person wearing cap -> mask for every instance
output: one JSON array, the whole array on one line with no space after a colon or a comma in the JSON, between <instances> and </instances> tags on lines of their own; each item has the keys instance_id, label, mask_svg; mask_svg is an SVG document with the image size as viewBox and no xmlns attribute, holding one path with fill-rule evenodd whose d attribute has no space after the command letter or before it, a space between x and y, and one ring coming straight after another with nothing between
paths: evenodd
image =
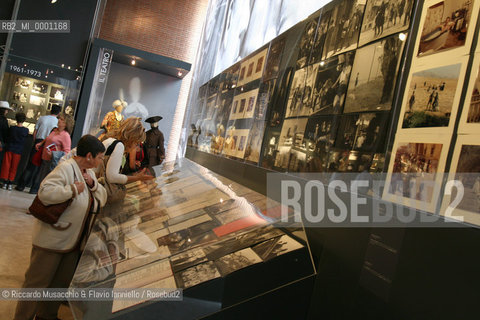
<instances>
[{"instance_id":1,"label":"person wearing cap","mask_svg":"<svg viewBox=\"0 0 480 320\"><path fill-rule=\"evenodd\" d=\"M5 151L5 144L7 139L9 127L7 117L6 119L6 114L7 114L9 110L13 110L7 101L0 101L0 166L1 166L2 161Z\"/></svg>"},{"instance_id":2,"label":"person wearing cap","mask_svg":"<svg viewBox=\"0 0 480 320\"><path fill-rule=\"evenodd\" d=\"M163 118L160 116L152 116L144 121L151 124L151 129L146 132L145 148L146 159L149 169L153 172L151 167L161 164L165 157L164 140L164 136L162 132L158 128L158 122Z\"/></svg>"},{"instance_id":3,"label":"person wearing cap","mask_svg":"<svg viewBox=\"0 0 480 320\"><path fill-rule=\"evenodd\" d=\"M127 104L126 102L118 99L112 103L113 111L107 113L104 118L101 124L101 127L105 129L106 133L107 133L113 130L117 130L121 127L120 126L124 119L124 117L122 114L123 110Z\"/></svg>"}]
</instances>

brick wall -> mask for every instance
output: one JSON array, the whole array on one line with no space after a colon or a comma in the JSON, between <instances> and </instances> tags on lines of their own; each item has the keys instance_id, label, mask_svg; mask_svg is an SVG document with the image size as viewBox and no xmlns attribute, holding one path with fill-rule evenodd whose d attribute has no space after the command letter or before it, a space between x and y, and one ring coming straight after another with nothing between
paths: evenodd
<instances>
[{"instance_id":1,"label":"brick wall","mask_svg":"<svg viewBox=\"0 0 480 320\"><path fill-rule=\"evenodd\" d=\"M127 46L164 56L191 63L194 71L194 63L209 0L108 0L102 21L99 37L106 40ZM192 81L192 70L188 75L183 79L178 99L171 133L164 133L169 135L169 143L166 147L166 161L174 161L177 153L190 85Z\"/></svg>"},{"instance_id":2,"label":"brick wall","mask_svg":"<svg viewBox=\"0 0 480 320\"><path fill-rule=\"evenodd\" d=\"M103 39L131 47L187 62L193 63L204 20L206 15L208 0L108 0L102 21L99 37Z\"/></svg>"}]
</instances>

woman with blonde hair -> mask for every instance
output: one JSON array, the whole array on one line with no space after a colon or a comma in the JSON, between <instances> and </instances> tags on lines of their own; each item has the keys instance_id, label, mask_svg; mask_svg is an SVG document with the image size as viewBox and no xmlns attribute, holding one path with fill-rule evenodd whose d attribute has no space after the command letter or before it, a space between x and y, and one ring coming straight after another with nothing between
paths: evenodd
<instances>
[{"instance_id":1,"label":"woman with blonde hair","mask_svg":"<svg viewBox=\"0 0 480 320\"><path fill-rule=\"evenodd\" d=\"M109 156L108 161L105 166L105 177L108 182L124 185L128 183L141 180L141 181L153 179L153 177L145 173L145 169L140 171L133 175L125 175L120 173L122 168L125 163L125 155L127 154L140 143L144 141L147 135L139 117L131 117L124 120L118 129L108 132L105 137L103 143L106 149L106 155Z\"/></svg>"}]
</instances>

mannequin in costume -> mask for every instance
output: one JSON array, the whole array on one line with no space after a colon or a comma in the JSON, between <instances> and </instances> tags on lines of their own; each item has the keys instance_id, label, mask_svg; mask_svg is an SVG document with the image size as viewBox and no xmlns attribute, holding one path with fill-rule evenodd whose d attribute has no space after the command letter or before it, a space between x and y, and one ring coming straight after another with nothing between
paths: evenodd
<instances>
[{"instance_id":1,"label":"mannequin in costume","mask_svg":"<svg viewBox=\"0 0 480 320\"><path fill-rule=\"evenodd\" d=\"M114 109L114 111L108 112L105 116L101 124L101 127L105 129L106 133L110 132L110 131L119 129L120 125L123 121L124 119L124 115L123 117L122 112L126 105L127 105L125 101L119 100L118 99L113 102L112 106Z\"/></svg>"},{"instance_id":2,"label":"mannequin in costume","mask_svg":"<svg viewBox=\"0 0 480 320\"><path fill-rule=\"evenodd\" d=\"M158 122L163 118L160 116L152 116L144 121L151 124L151 129L146 132L146 138L144 146L146 152L145 153L148 168L153 172L152 167L158 165L162 163L165 157L164 140L164 136L162 132L158 128Z\"/></svg>"}]
</instances>

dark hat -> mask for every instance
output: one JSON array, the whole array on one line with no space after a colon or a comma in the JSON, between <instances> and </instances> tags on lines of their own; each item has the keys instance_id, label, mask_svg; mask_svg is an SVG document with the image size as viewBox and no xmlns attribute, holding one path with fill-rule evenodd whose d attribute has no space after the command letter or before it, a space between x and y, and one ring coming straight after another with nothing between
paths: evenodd
<instances>
[{"instance_id":1,"label":"dark hat","mask_svg":"<svg viewBox=\"0 0 480 320\"><path fill-rule=\"evenodd\" d=\"M150 123L155 123L163 119L163 117L159 116L152 116L154 117L150 117L145 120L145 122Z\"/></svg>"}]
</instances>

